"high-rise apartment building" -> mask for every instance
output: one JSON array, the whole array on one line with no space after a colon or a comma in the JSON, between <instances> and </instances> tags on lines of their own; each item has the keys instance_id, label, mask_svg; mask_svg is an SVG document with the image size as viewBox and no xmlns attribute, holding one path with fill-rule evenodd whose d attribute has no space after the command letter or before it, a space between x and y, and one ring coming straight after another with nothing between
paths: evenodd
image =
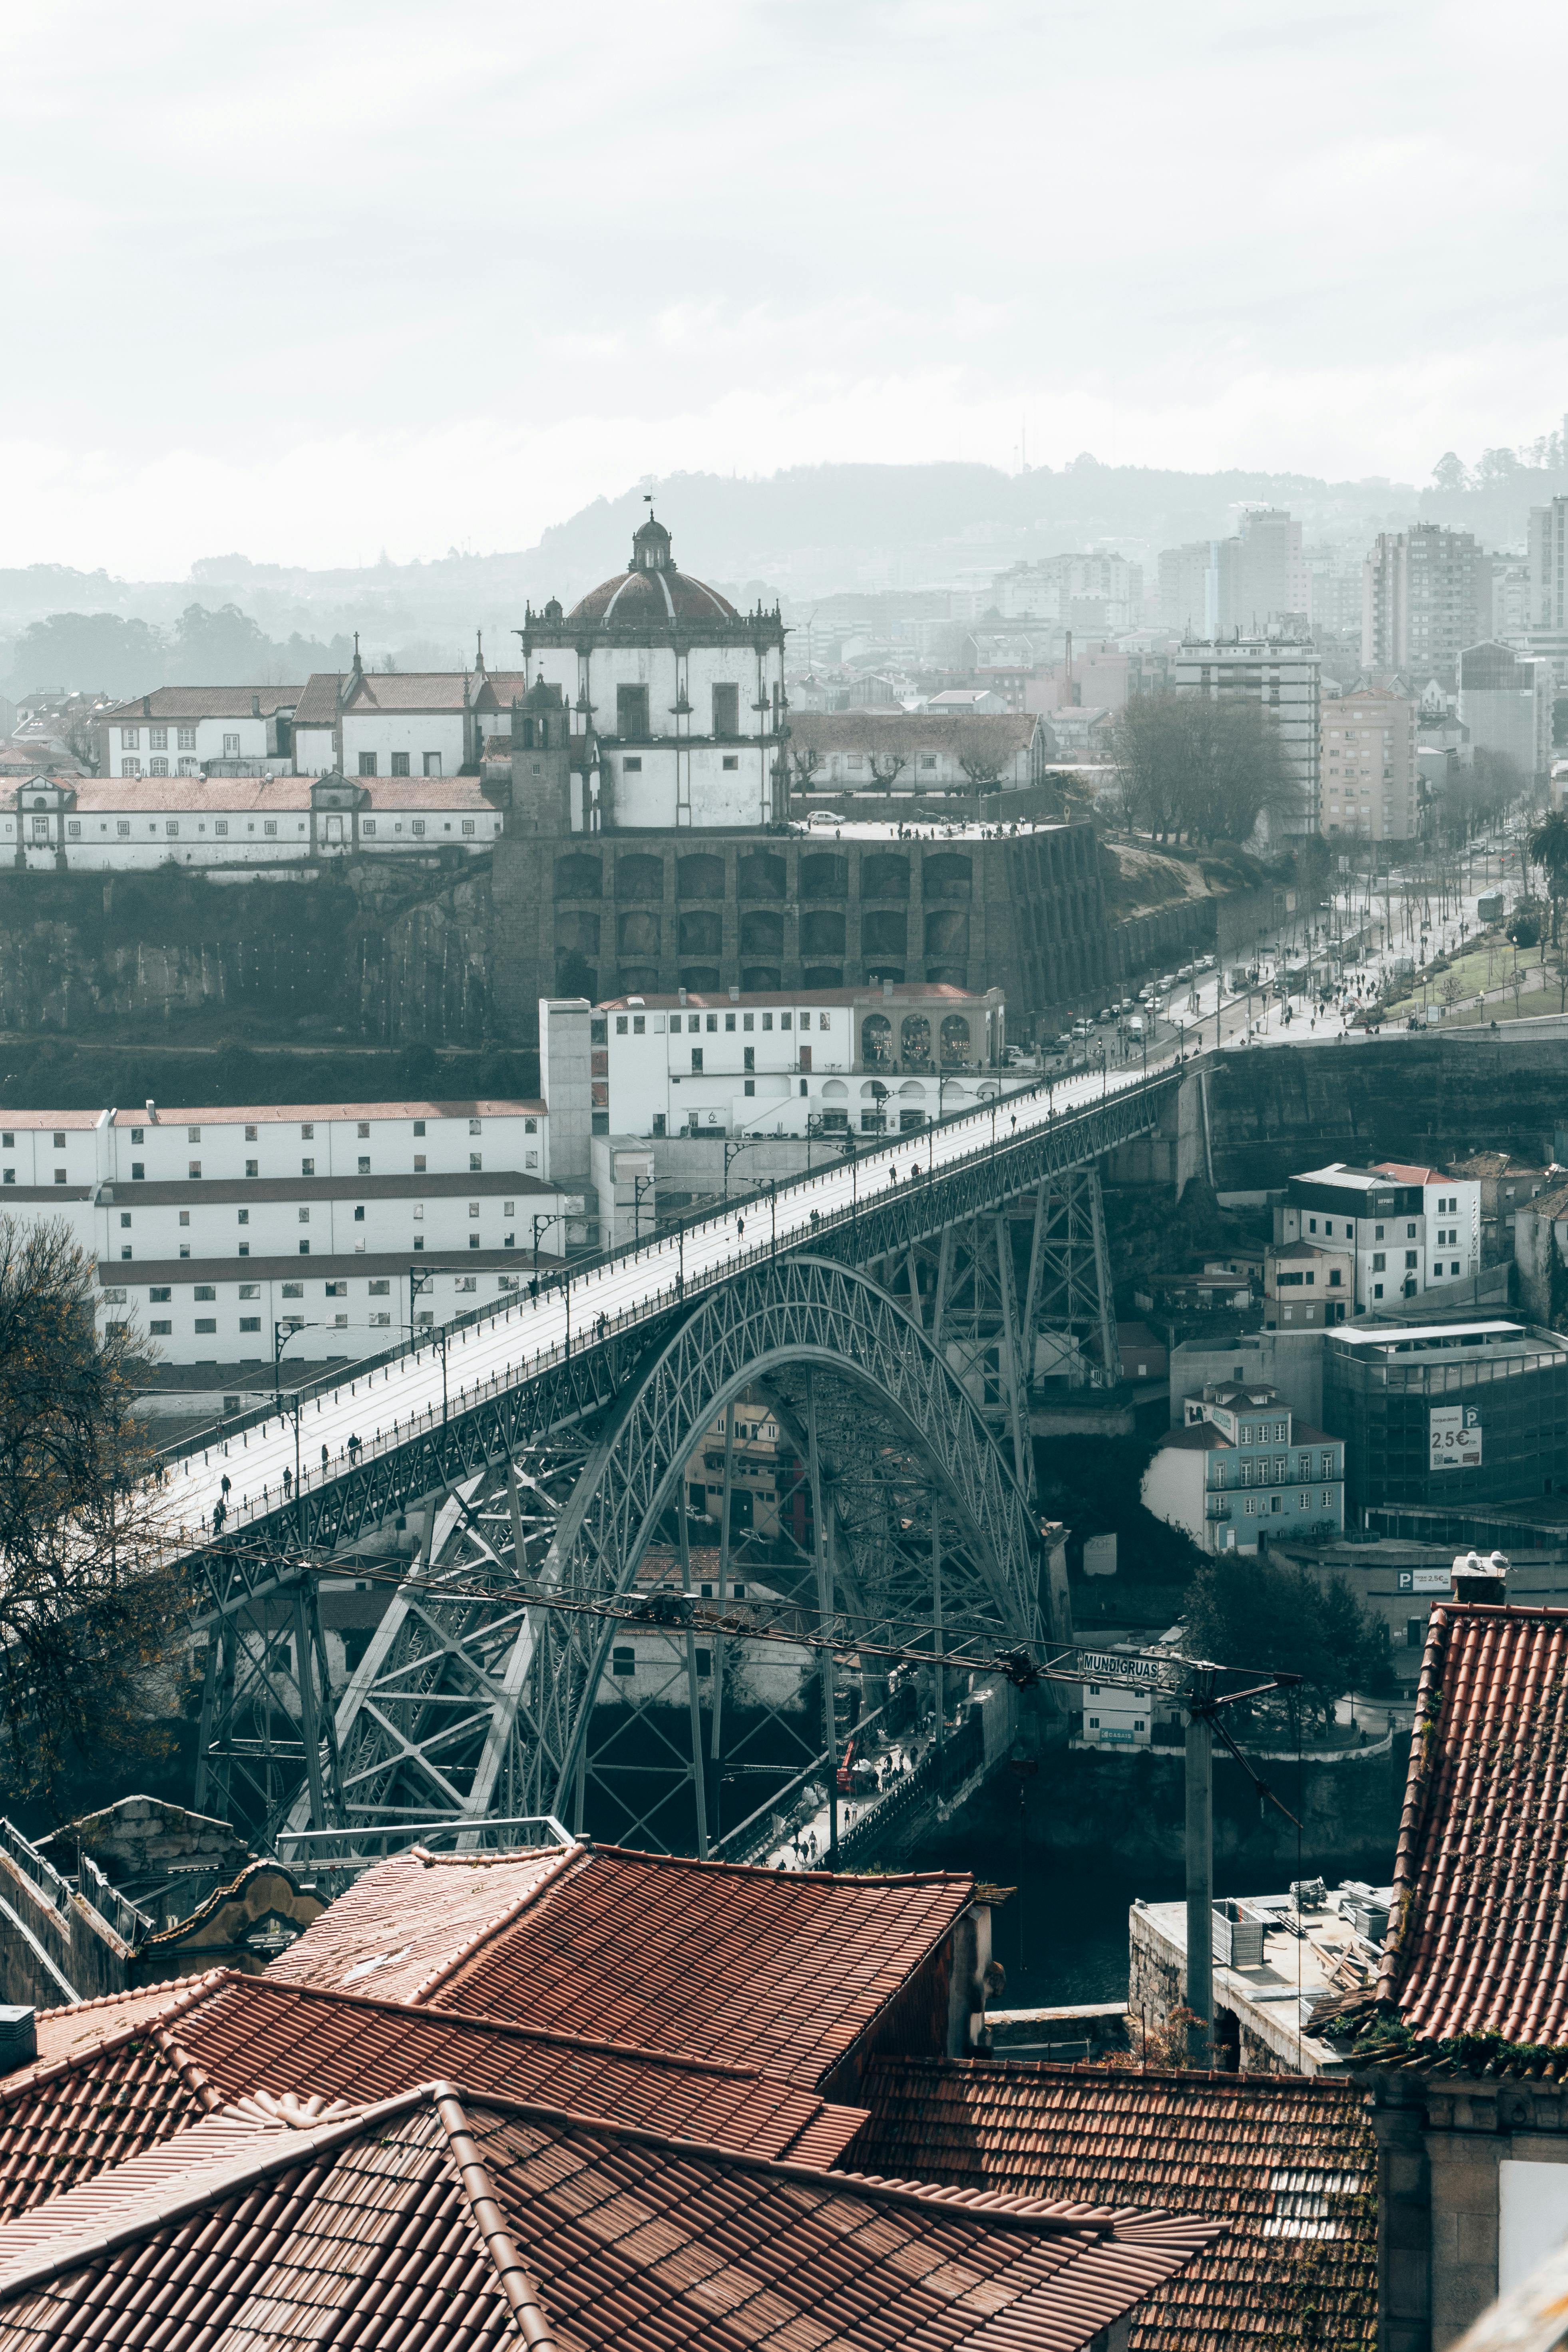
<instances>
[{"instance_id":1,"label":"high-rise apartment building","mask_svg":"<svg viewBox=\"0 0 1568 2352\"><path fill-rule=\"evenodd\" d=\"M1418 831L1415 704L1409 698L1390 693L1363 691L1323 701L1321 712L1321 830L1329 838L1374 840L1412 838Z\"/></svg>"},{"instance_id":2,"label":"high-rise apartment building","mask_svg":"<svg viewBox=\"0 0 1568 2352\"><path fill-rule=\"evenodd\" d=\"M1159 561L1161 625L1174 632L1209 638L1234 629L1255 635L1287 616L1306 618L1310 598L1310 574L1303 556L1300 524L1283 509L1259 509L1243 515L1238 532L1226 538L1198 541L1162 551Z\"/></svg>"},{"instance_id":3,"label":"high-rise apartment building","mask_svg":"<svg viewBox=\"0 0 1568 2352\"><path fill-rule=\"evenodd\" d=\"M1416 524L1401 532L1380 533L1363 565L1362 666L1373 673L1400 672L1415 686L1434 678L1445 691L1454 690L1459 651L1490 632L1492 561L1471 534L1432 524Z\"/></svg>"},{"instance_id":4,"label":"high-rise apartment building","mask_svg":"<svg viewBox=\"0 0 1568 2352\"><path fill-rule=\"evenodd\" d=\"M1547 506L1531 509L1528 548L1528 600L1524 624L1531 630L1568 631L1568 497L1558 496Z\"/></svg>"},{"instance_id":5,"label":"high-rise apartment building","mask_svg":"<svg viewBox=\"0 0 1568 2352\"><path fill-rule=\"evenodd\" d=\"M1299 837L1318 831L1321 813L1321 767L1320 664L1316 646L1305 636L1240 635L1183 642L1173 666L1176 691L1245 698L1260 703L1276 725L1300 789L1298 805L1270 823L1275 837Z\"/></svg>"},{"instance_id":6,"label":"high-rise apartment building","mask_svg":"<svg viewBox=\"0 0 1568 2352\"><path fill-rule=\"evenodd\" d=\"M1458 665L1458 719L1468 730L1472 750L1510 759L1524 779L1543 779L1551 772L1552 740L1552 694L1551 667L1547 661L1521 659L1510 648L1493 641L1464 648Z\"/></svg>"}]
</instances>

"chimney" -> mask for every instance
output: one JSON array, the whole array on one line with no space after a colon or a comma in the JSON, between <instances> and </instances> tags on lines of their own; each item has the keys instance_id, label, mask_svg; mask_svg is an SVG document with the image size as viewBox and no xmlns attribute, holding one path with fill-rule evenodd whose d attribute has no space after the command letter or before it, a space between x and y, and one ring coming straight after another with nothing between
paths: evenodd
<instances>
[{"instance_id":1,"label":"chimney","mask_svg":"<svg viewBox=\"0 0 1568 2352\"><path fill-rule=\"evenodd\" d=\"M0 2005L0 2068L7 2072L16 2067L32 2063L37 2056L36 2012L34 2007L23 2005Z\"/></svg>"},{"instance_id":2,"label":"chimney","mask_svg":"<svg viewBox=\"0 0 1568 2352\"><path fill-rule=\"evenodd\" d=\"M146 1098L144 1108L147 1120L151 1123L156 1123L156 1111L155 1103L153 1098Z\"/></svg>"},{"instance_id":3,"label":"chimney","mask_svg":"<svg viewBox=\"0 0 1568 2352\"><path fill-rule=\"evenodd\" d=\"M1473 1549L1454 1559L1451 1574L1451 1596L1454 1601L1506 1605L1509 1560L1503 1553L1496 1550L1484 1559Z\"/></svg>"},{"instance_id":4,"label":"chimney","mask_svg":"<svg viewBox=\"0 0 1568 2352\"><path fill-rule=\"evenodd\" d=\"M890 999L893 993L893 982L889 978L884 977L881 982L882 993L885 999Z\"/></svg>"},{"instance_id":5,"label":"chimney","mask_svg":"<svg viewBox=\"0 0 1568 2352\"><path fill-rule=\"evenodd\" d=\"M252 700L252 718L259 719L261 716L259 694L253 694Z\"/></svg>"},{"instance_id":6,"label":"chimney","mask_svg":"<svg viewBox=\"0 0 1568 2352\"><path fill-rule=\"evenodd\" d=\"M152 715L150 695L144 694L142 700L143 717L150 719Z\"/></svg>"},{"instance_id":7,"label":"chimney","mask_svg":"<svg viewBox=\"0 0 1568 2352\"><path fill-rule=\"evenodd\" d=\"M688 1002L688 989L682 985L679 990L679 1002L681 1006L685 1006Z\"/></svg>"},{"instance_id":8,"label":"chimney","mask_svg":"<svg viewBox=\"0 0 1568 2352\"><path fill-rule=\"evenodd\" d=\"M728 991L729 998L731 1003L739 1003L741 992L739 987L731 985Z\"/></svg>"}]
</instances>

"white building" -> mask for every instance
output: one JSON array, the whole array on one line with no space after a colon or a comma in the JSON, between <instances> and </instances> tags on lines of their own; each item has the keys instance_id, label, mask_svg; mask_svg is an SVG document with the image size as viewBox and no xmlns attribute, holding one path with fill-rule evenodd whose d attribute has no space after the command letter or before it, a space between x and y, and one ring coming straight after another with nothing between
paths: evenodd
<instances>
[{"instance_id":1,"label":"white building","mask_svg":"<svg viewBox=\"0 0 1568 2352\"><path fill-rule=\"evenodd\" d=\"M410 1323L425 1328L519 1290L538 1256L557 1261L584 1204L550 1183L548 1118L542 1102L481 1101L10 1113L0 1134L0 1209L25 1219L63 1216L97 1263L102 1318L130 1324L167 1364L269 1362L276 1324L325 1335L296 1351L299 1360L374 1351Z\"/></svg>"},{"instance_id":2,"label":"white building","mask_svg":"<svg viewBox=\"0 0 1568 2352\"><path fill-rule=\"evenodd\" d=\"M337 772L352 778L453 778L466 772L478 772L487 738L510 734L512 702L525 691L527 681L521 673L488 673L480 643L472 672L425 673L366 672L361 664L356 634L353 664L349 674L318 673L307 682L293 717L294 765L306 776Z\"/></svg>"},{"instance_id":3,"label":"white building","mask_svg":"<svg viewBox=\"0 0 1568 2352\"><path fill-rule=\"evenodd\" d=\"M514 748L514 803L549 800L552 822L573 831L755 826L784 816L785 786L781 758L784 725L784 627L777 609L741 615L725 597L675 566L668 530L650 516L635 535L629 568L595 589L566 614L553 599L539 613L529 607L521 635L529 688L543 692L536 709L547 740L552 709L560 709L570 735L563 744L542 740ZM535 751L559 753L557 761L531 757Z\"/></svg>"},{"instance_id":4,"label":"white building","mask_svg":"<svg viewBox=\"0 0 1568 2352\"><path fill-rule=\"evenodd\" d=\"M1002 991L973 994L952 986L888 982L874 988L724 994L692 992L613 1000L594 1009L591 1082L594 1122L599 1132L632 1137L912 1133L940 1116L952 1116L1000 1090L1005 1015ZM542 1033L571 1008L547 1000L541 1006Z\"/></svg>"},{"instance_id":5,"label":"white building","mask_svg":"<svg viewBox=\"0 0 1568 2352\"><path fill-rule=\"evenodd\" d=\"M104 709L96 719L100 775L111 779L200 775L209 762L242 762L260 772L292 769L292 719L303 689L298 685L263 688L164 688Z\"/></svg>"},{"instance_id":6,"label":"white building","mask_svg":"<svg viewBox=\"0 0 1568 2352\"><path fill-rule=\"evenodd\" d=\"M897 716L865 711L792 714L788 756L791 786L797 794L884 792L892 797L953 793L973 798L978 791L1006 791L1040 783L1057 747L1053 724L1035 715L959 711L937 707L948 698L937 698L926 713Z\"/></svg>"},{"instance_id":7,"label":"white building","mask_svg":"<svg viewBox=\"0 0 1568 2352\"><path fill-rule=\"evenodd\" d=\"M1336 1163L1288 1179L1286 1202L1275 1211L1275 1243L1336 1244L1354 1254L1355 1312L1445 1289L1479 1274L1481 1261L1481 1189L1479 1181L1452 1178L1443 1171L1393 1162L1361 1168Z\"/></svg>"},{"instance_id":8,"label":"white building","mask_svg":"<svg viewBox=\"0 0 1568 2352\"><path fill-rule=\"evenodd\" d=\"M1143 578L1142 566L1117 553L1065 553L1031 562L1021 562L997 576L994 582L994 607L1007 619L1033 619L1124 631L1141 627L1143 615ZM1082 611L1086 604L1100 608L1096 614Z\"/></svg>"},{"instance_id":9,"label":"white building","mask_svg":"<svg viewBox=\"0 0 1568 2352\"><path fill-rule=\"evenodd\" d=\"M1320 664L1317 649L1310 639L1271 635L1237 636L1184 640L1173 664L1176 691L1243 698L1258 703L1276 723L1298 785L1299 803L1274 829L1289 837L1316 832L1321 823Z\"/></svg>"},{"instance_id":10,"label":"white building","mask_svg":"<svg viewBox=\"0 0 1568 2352\"><path fill-rule=\"evenodd\" d=\"M0 855L22 870L144 871L169 865L217 873L289 870L349 856L428 856L443 851L472 855L490 848L502 831L503 814L475 777L385 780L267 774L235 778L167 777L97 780L36 776L0 798Z\"/></svg>"}]
</instances>

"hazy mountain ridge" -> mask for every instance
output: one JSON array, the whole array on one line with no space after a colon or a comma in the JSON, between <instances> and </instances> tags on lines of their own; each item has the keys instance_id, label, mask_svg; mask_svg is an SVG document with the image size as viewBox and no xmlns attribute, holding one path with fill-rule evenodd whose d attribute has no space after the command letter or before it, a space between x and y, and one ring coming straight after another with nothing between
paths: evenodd
<instances>
[{"instance_id":1,"label":"hazy mountain ridge","mask_svg":"<svg viewBox=\"0 0 1568 2352\"><path fill-rule=\"evenodd\" d=\"M1334 482L1300 472L1240 469L1205 473L1103 464L1092 457L1016 473L971 463L800 466L762 478L679 473L656 484L655 505L674 533L677 560L744 602L777 594L792 608L838 591L915 588L982 579L1016 561L1089 546L1115 547L1152 567L1161 548L1230 532L1247 505L1285 505L1301 520L1309 541L1334 541L1350 562L1376 531L1422 518L1471 530L1495 548L1521 542L1530 507L1568 488L1568 473L1492 451L1476 475L1418 487L1378 478ZM172 632L190 605L238 605L268 638L330 644L359 628L367 660L391 655L402 667L472 661L475 630L483 630L490 666L510 667L525 607L555 594L566 604L624 566L646 497L641 486L593 500L523 550L327 569L256 562L237 552L201 559L183 582L131 581L52 563L0 571L0 634L12 640L57 614L110 614ZM11 668L10 647L0 646L0 676Z\"/></svg>"}]
</instances>

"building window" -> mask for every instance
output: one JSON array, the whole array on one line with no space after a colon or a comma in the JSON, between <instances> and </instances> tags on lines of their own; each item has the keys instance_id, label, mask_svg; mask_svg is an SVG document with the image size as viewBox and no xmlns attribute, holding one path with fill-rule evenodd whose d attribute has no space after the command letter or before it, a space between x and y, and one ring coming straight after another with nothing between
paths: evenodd
<instances>
[{"instance_id":1,"label":"building window","mask_svg":"<svg viewBox=\"0 0 1568 2352\"><path fill-rule=\"evenodd\" d=\"M148 763L149 775L154 777L167 777L169 773L169 763L166 758L151 758Z\"/></svg>"},{"instance_id":2,"label":"building window","mask_svg":"<svg viewBox=\"0 0 1568 2352\"><path fill-rule=\"evenodd\" d=\"M378 772L377 763L377 755L373 752L361 752L358 756L358 772L361 777L375 777Z\"/></svg>"},{"instance_id":3,"label":"building window","mask_svg":"<svg viewBox=\"0 0 1568 2352\"><path fill-rule=\"evenodd\" d=\"M362 835L374 836L376 832L376 821L373 818L361 820L360 829Z\"/></svg>"},{"instance_id":4,"label":"building window","mask_svg":"<svg viewBox=\"0 0 1568 2352\"><path fill-rule=\"evenodd\" d=\"M194 751L196 748L196 728L193 725L189 726L182 725L176 729L176 750Z\"/></svg>"},{"instance_id":5,"label":"building window","mask_svg":"<svg viewBox=\"0 0 1568 2352\"><path fill-rule=\"evenodd\" d=\"M263 829L264 836L276 836L278 833L278 824L276 821L264 821Z\"/></svg>"},{"instance_id":6,"label":"building window","mask_svg":"<svg viewBox=\"0 0 1568 2352\"><path fill-rule=\"evenodd\" d=\"M649 688L643 684L623 685L616 688L616 733L624 739L645 740L649 736Z\"/></svg>"},{"instance_id":7,"label":"building window","mask_svg":"<svg viewBox=\"0 0 1568 2352\"><path fill-rule=\"evenodd\" d=\"M240 1334L259 1333L260 1328L260 1319L258 1316L251 1317L242 1317L238 1319Z\"/></svg>"},{"instance_id":8,"label":"building window","mask_svg":"<svg viewBox=\"0 0 1568 2352\"><path fill-rule=\"evenodd\" d=\"M406 752L395 752L391 755L390 771L393 777L407 777L410 773L410 757Z\"/></svg>"},{"instance_id":9,"label":"building window","mask_svg":"<svg viewBox=\"0 0 1568 2352\"><path fill-rule=\"evenodd\" d=\"M423 772L426 777L440 778L443 772L442 755L439 751L427 752L423 755Z\"/></svg>"},{"instance_id":10,"label":"building window","mask_svg":"<svg viewBox=\"0 0 1568 2352\"><path fill-rule=\"evenodd\" d=\"M411 828L412 833L415 836L422 837L426 831L426 820L418 818L412 820Z\"/></svg>"},{"instance_id":11,"label":"building window","mask_svg":"<svg viewBox=\"0 0 1568 2352\"><path fill-rule=\"evenodd\" d=\"M135 750L140 748L140 729L123 729L121 730L122 750Z\"/></svg>"},{"instance_id":12,"label":"building window","mask_svg":"<svg viewBox=\"0 0 1568 2352\"><path fill-rule=\"evenodd\" d=\"M461 832L464 836L473 836L475 833L475 821L471 819L464 819L461 823Z\"/></svg>"},{"instance_id":13,"label":"building window","mask_svg":"<svg viewBox=\"0 0 1568 2352\"><path fill-rule=\"evenodd\" d=\"M116 820L116 835L120 837L129 837L131 831L131 823L127 820Z\"/></svg>"},{"instance_id":14,"label":"building window","mask_svg":"<svg viewBox=\"0 0 1568 2352\"><path fill-rule=\"evenodd\" d=\"M74 838L81 837L81 824L77 821L69 821L67 825L67 832L68 836Z\"/></svg>"},{"instance_id":15,"label":"building window","mask_svg":"<svg viewBox=\"0 0 1568 2352\"><path fill-rule=\"evenodd\" d=\"M150 1334L155 1337L165 1337L172 1336L172 1319L151 1319L148 1327Z\"/></svg>"},{"instance_id":16,"label":"building window","mask_svg":"<svg viewBox=\"0 0 1568 2352\"><path fill-rule=\"evenodd\" d=\"M725 771L738 771L739 765L738 755L724 755L721 759L721 768Z\"/></svg>"},{"instance_id":17,"label":"building window","mask_svg":"<svg viewBox=\"0 0 1568 2352\"><path fill-rule=\"evenodd\" d=\"M313 1157L303 1157L300 1163L302 1177L313 1177L315 1172Z\"/></svg>"},{"instance_id":18,"label":"building window","mask_svg":"<svg viewBox=\"0 0 1568 2352\"><path fill-rule=\"evenodd\" d=\"M617 1677L628 1677L634 1675L636 1671L636 1651L631 1645L616 1645L612 1651L612 1667L614 1675Z\"/></svg>"},{"instance_id":19,"label":"building window","mask_svg":"<svg viewBox=\"0 0 1568 2352\"><path fill-rule=\"evenodd\" d=\"M241 748L241 740L238 732L226 732L223 737L223 755L225 759L238 758Z\"/></svg>"},{"instance_id":20,"label":"building window","mask_svg":"<svg viewBox=\"0 0 1568 2352\"><path fill-rule=\"evenodd\" d=\"M198 1285L194 1289L194 1297L198 1302L216 1302L216 1289L213 1286Z\"/></svg>"},{"instance_id":21,"label":"building window","mask_svg":"<svg viewBox=\"0 0 1568 2352\"><path fill-rule=\"evenodd\" d=\"M124 758L121 764L121 772L124 776L130 778L139 777L142 772L142 764L139 759L132 758Z\"/></svg>"},{"instance_id":22,"label":"building window","mask_svg":"<svg viewBox=\"0 0 1568 2352\"><path fill-rule=\"evenodd\" d=\"M313 1140L314 1129L313 1122L301 1123L300 1135L302 1140Z\"/></svg>"}]
</instances>

